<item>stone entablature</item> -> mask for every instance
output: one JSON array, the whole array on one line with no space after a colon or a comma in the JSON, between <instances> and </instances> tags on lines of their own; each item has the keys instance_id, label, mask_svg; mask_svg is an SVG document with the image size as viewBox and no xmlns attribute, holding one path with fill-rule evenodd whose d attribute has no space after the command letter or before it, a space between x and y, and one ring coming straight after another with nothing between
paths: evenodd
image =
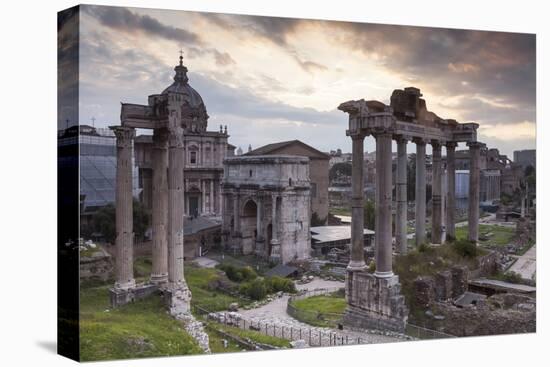
<instances>
[{"instance_id":1,"label":"stone entablature","mask_svg":"<svg viewBox=\"0 0 550 367\"><path fill-rule=\"evenodd\" d=\"M309 158L286 155L269 155L267 156L244 156L226 159L224 163L226 167L222 186L223 206L222 239L224 247L238 253L252 254L278 262L287 263L291 261L309 258L311 238L309 217L310 203Z\"/></svg>"}]
</instances>

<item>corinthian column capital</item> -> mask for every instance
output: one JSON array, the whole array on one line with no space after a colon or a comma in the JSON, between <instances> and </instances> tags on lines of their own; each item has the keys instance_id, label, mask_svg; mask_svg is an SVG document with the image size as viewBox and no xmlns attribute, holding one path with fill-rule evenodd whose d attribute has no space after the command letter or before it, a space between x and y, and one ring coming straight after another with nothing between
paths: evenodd
<instances>
[{"instance_id":1,"label":"corinthian column capital","mask_svg":"<svg viewBox=\"0 0 550 367\"><path fill-rule=\"evenodd\" d=\"M132 146L133 140L135 137L135 129L133 128L122 126L111 126L110 128L114 133L116 137L116 141L117 147L126 148Z\"/></svg>"}]
</instances>

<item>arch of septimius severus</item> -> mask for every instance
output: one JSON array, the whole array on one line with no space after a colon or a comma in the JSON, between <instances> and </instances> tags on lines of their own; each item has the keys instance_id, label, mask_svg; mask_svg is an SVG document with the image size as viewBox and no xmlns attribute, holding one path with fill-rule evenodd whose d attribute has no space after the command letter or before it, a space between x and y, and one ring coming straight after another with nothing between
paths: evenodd
<instances>
[{"instance_id":1,"label":"arch of septimius severus","mask_svg":"<svg viewBox=\"0 0 550 367\"><path fill-rule=\"evenodd\" d=\"M468 239L477 243L478 237L479 203L479 151L484 144L477 142L477 123L459 123L454 120L443 119L428 110L419 89L413 87L394 91L389 106L377 101L356 100L343 103L337 108L349 114L349 128L346 133L352 140L352 233L351 256L346 279L346 297L348 305L344 319L345 324L367 329L371 328L388 329L402 332L406 324L408 313L400 288L398 276L392 272L392 140L396 141L398 150L397 154L395 235L397 250L403 253L407 248L407 187L407 142L412 141L416 146L416 186L415 190L416 212L416 245L426 242L426 145L431 144L433 153L432 204L432 220L431 243L440 244L443 240L443 216L446 223L447 238L455 238L455 174L454 153L458 142L465 142L469 146L471 159L469 192ZM370 135L376 139L376 191L375 256L376 272L368 273L364 258L363 241L364 210L363 175L363 150L364 138ZM447 201L445 217L442 209L442 171L441 150L444 145L447 153Z\"/></svg>"}]
</instances>

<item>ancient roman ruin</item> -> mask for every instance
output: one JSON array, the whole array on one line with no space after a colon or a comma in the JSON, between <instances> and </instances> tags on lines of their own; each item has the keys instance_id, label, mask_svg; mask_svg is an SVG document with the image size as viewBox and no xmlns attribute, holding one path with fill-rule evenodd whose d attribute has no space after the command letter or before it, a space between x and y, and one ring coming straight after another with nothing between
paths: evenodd
<instances>
[{"instance_id":1,"label":"ancient roman ruin","mask_svg":"<svg viewBox=\"0 0 550 367\"><path fill-rule=\"evenodd\" d=\"M351 327L386 329L403 332L406 324L408 313L400 288L399 278L392 272L392 140L396 140L398 151L396 189L397 195L396 232L396 249L402 253L406 252L406 145L410 141L416 144L416 245L426 243L426 145L431 143L433 154L432 227L430 243L435 244L443 243L443 218L445 218L447 237L453 238L455 233L454 186L455 169L454 154L457 143L466 142L470 150L470 179L469 192L468 239L474 242L478 241L479 197L479 151L484 144L477 142L477 123L459 123L455 120L443 119L428 110L419 89L410 87L393 92L389 106L377 101L356 100L343 103L337 108L349 115L349 128L346 133L352 140L352 241L351 256L346 279L346 297L348 305L343 321ZM363 162L364 138L372 135L376 140L376 192L375 257L376 269L373 275L368 271L364 259L363 225L364 221ZM441 147L446 146L447 154L448 196L445 216L443 211L441 189L443 170L441 164Z\"/></svg>"},{"instance_id":2,"label":"ancient roman ruin","mask_svg":"<svg viewBox=\"0 0 550 367\"><path fill-rule=\"evenodd\" d=\"M178 315L189 311L191 295L184 278L184 244L183 229L184 207L184 133L206 130L208 115L201 97L188 83L187 69L183 64L183 57L180 55L180 62L175 68L174 82L161 93L148 96L148 105L123 103L121 107L121 126L113 126L117 140L116 249L116 282L111 291L111 302L114 306L126 303L149 293L158 287L163 289L171 314ZM153 241L152 250L152 271L150 283L137 285L133 277L132 191L131 186L132 171L133 143L136 128L153 130L152 173L153 177L152 204Z\"/></svg>"},{"instance_id":3,"label":"ancient roman ruin","mask_svg":"<svg viewBox=\"0 0 550 367\"><path fill-rule=\"evenodd\" d=\"M231 248L233 252L247 255L253 253L260 257L285 264L293 260L303 260L309 257L311 244L310 223L310 192L309 159L305 157L286 155L255 155L227 158L225 162L226 169L222 188L223 204L224 206L222 236L225 248Z\"/></svg>"},{"instance_id":4,"label":"ancient roman ruin","mask_svg":"<svg viewBox=\"0 0 550 367\"><path fill-rule=\"evenodd\" d=\"M222 214L222 247L239 254L252 254L272 262L285 264L310 258L311 248L311 193L310 164L309 157L283 154L256 155L252 154L228 158L227 131L206 132L208 115L201 97L188 83L187 70L180 57L173 83L161 93L149 96L149 105L123 103L121 109L121 126L112 126L117 142L116 234L116 282L111 291L111 304L117 306L145 296L158 289L163 290L171 315L181 315L189 312L191 295L184 278L184 217L201 213ZM426 244L426 145L431 144L433 153L432 226L430 242L436 245L455 236L454 204L455 150L458 143L465 142L470 148L469 223L468 240L476 242L478 238L480 187L479 151L484 145L477 141L477 124L443 119L428 110L419 89L411 87L393 92L389 106L377 101L358 100L342 103L338 108L349 115L349 128L346 133L352 140L352 187L351 254L346 277L346 291L347 307L343 323L356 328L379 329L403 332L407 321L408 312L397 275L392 271L392 139L397 143L396 205L395 226L396 250L401 253L407 252L406 212L407 208L407 145L409 141L416 143L416 245ZM153 129L152 143L139 154L150 173L150 201L152 209L152 273L149 282L137 285L133 275L132 172L134 152L135 129ZM376 140L376 176L375 273L368 272L365 260L363 142L371 134ZM447 197L443 206L442 191L444 170L440 153L444 145L447 151ZM191 201L186 197L194 181L200 183L200 198ZM196 164L207 170L206 176L187 177ZM206 145L197 151L196 139Z\"/></svg>"}]
</instances>

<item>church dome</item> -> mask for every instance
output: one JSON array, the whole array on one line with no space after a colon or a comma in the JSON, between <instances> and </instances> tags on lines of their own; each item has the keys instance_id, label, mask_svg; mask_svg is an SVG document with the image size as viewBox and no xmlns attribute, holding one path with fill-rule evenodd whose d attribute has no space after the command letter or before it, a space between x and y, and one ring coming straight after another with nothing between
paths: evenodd
<instances>
[{"instance_id":1,"label":"church dome","mask_svg":"<svg viewBox=\"0 0 550 367\"><path fill-rule=\"evenodd\" d=\"M176 73L174 77L174 82L163 91L162 95L173 93L183 94L184 102L182 117L185 117L205 123L208 117L204 103L199 93L188 84L187 70L188 71L187 67L183 65L183 58L181 55L179 63L174 69Z\"/></svg>"}]
</instances>

